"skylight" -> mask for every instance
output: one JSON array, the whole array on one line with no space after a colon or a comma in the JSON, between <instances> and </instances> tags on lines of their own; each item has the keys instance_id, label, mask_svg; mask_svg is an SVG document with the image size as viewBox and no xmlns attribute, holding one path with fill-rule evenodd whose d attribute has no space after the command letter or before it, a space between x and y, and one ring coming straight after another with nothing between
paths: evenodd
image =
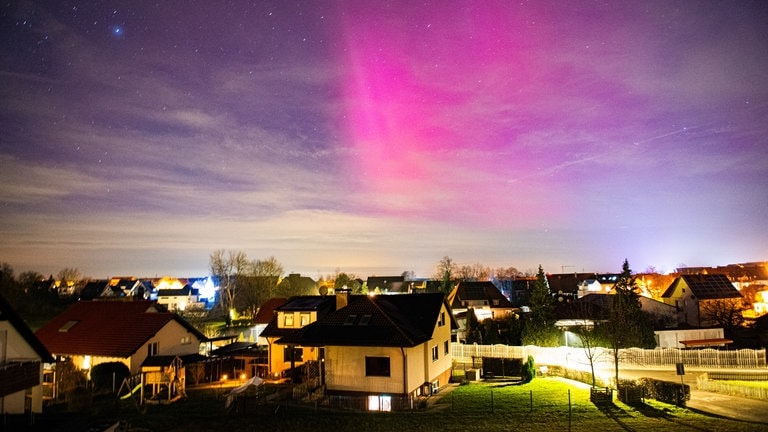
<instances>
[{"instance_id":1,"label":"skylight","mask_svg":"<svg viewBox=\"0 0 768 432\"><path fill-rule=\"evenodd\" d=\"M67 332L79 322L80 321L75 320L71 320L66 323L61 327L60 327L58 331L61 332Z\"/></svg>"}]
</instances>

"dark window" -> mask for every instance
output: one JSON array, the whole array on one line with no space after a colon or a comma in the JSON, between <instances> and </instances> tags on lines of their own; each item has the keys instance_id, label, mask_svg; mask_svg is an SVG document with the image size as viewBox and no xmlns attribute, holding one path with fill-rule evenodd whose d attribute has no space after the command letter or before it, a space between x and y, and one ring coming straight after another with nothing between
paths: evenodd
<instances>
[{"instance_id":1,"label":"dark window","mask_svg":"<svg viewBox=\"0 0 768 432\"><path fill-rule=\"evenodd\" d=\"M342 324L346 326L349 325L349 326L354 325L357 319L357 315L355 314L352 314L348 315L344 323Z\"/></svg>"},{"instance_id":2,"label":"dark window","mask_svg":"<svg viewBox=\"0 0 768 432\"><path fill-rule=\"evenodd\" d=\"M432 360L434 361L438 360L439 356L438 346L437 345L432 348Z\"/></svg>"},{"instance_id":3,"label":"dark window","mask_svg":"<svg viewBox=\"0 0 768 432\"><path fill-rule=\"evenodd\" d=\"M450 346L449 341L445 341L444 344L444 352L447 356L450 352Z\"/></svg>"},{"instance_id":4,"label":"dark window","mask_svg":"<svg viewBox=\"0 0 768 432\"><path fill-rule=\"evenodd\" d=\"M445 312L441 312L440 317L440 319L438 323L438 326L444 326L446 322L445 319Z\"/></svg>"},{"instance_id":5,"label":"dark window","mask_svg":"<svg viewBox=\"0 0 768 432\"><path fill-rule=\"evenodd\" d=\"M158 355L158 343L156 342L154 343L152 343L148 344L148 357L150 357Z\"/></svg>"},{"instance_id":6,"label":"dark window","mask_svg":"<svg viewBox=\"0 0 768 432\"><path fill-rule=\"evenodd\" d=\"M366 369L366 376L377 376L390 377L390 357L366 357L365 365Z\"/></svg>"},{"instance_id":7,"label":"dark window","mask_svg":"<svg viewBox=\"0 0 768 432\"><path fill-rule=\"evenodd\" d=\"M290 346L286 346L284 349L284 361L288 362L292 360L295 362L303 362L303 348Z\"/></svg>"},{"instance_id":8,"label":"dark window","mask_svg":"<svg viewBox=\"0 0 768 432\"><path fill-rule=\"evenodd\" d=\"M358 325L363 326L367 326L369 323L371 319L371 315L367 314L360 316L360 319L358 323Z\"/></svg>"}]
</instances>

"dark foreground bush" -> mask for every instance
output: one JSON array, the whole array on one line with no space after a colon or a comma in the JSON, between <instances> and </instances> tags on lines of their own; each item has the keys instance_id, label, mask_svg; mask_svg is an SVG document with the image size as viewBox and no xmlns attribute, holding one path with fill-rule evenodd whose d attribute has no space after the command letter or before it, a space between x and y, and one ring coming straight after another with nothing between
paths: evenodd
<instances>
[{"instance_id":1,"label":"dark foreground bush","mask_svg":"<svg viewBox=\"0 0 768 432\"><path fill-rule=\"evenodd\" d=\"M118 390L124 379L130 377L130 371L124 363L118 362L108 362L99 364L93 367L91 371L91 379L94 391L96 392L105 391L112 391L114 384L116 390Z\"/></svg>"},{"instance_id":2,"label":"dark foreground bush","mask_svg":"<svg viewBox=\"0 0 768 432\"><path fill-rule=\"evenodd\" d=\"M638 380L639 385L643 387L645 396L659 401L680 406L685 406L686 402L690 399L690 386L672 382L658 380L650 378L642 378Z\"/></svg>"}]
</instances>

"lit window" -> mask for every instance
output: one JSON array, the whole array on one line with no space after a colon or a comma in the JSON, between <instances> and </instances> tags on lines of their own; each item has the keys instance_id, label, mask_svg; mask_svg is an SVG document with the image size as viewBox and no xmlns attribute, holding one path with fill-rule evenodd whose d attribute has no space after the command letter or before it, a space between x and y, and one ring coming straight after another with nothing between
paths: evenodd
<instances>
[{"instance_id":1,"label":"lit window","mask_svg":"<svg viewBox=\"0 0 768 432\"><path fill-rule=\"evenodd\" d=\"M284 327L293 327L294 323L294 317L292 313L286 313L284 316Z\"/></svg>"},{"instance_id":2,"label":"lit window","mask_svg":"<svg viewBox=\"0 0 768 432\"><path fill-rule=\"evenodd\" d=\"M300 317L300 324L302 328L310 323L310 315L308 314L301 314Z\"/></svg>"},{"instance_id":3,"label":"lit window","mask_svg":"<svg viewBox=\"0 0 768 432\"><path fill-rule=\"evenodd\" d=\"M368 397L368 411L385 411L387 412L391 411L391 396L384 396L372 395Z\"/></svg>"}]
</instances>

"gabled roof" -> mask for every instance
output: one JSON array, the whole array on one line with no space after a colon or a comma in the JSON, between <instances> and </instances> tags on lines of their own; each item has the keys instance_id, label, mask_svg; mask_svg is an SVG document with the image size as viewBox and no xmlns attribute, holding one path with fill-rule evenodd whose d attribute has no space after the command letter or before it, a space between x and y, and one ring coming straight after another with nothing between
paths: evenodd
<instances>
[{"instance_id":1,"label":"gabled roof","mask_svg":"<svg viewBox=\"0 0 768 432\"><path fill-rule=\"evenodd\" d=\"M51 353L65 355L88 355L124 358L132 355L171 321L175 321L202 341L206 339L204 335L184 320L174 313L163 311L149 301L79 301L57 316L37 331L36 335Z\"/></svg>"},{"instance_id":2,"label":"gabled roof","mask_svg":"<svg viewBox=\"0 0 768 432\"><path fill-rule=\"evenodd\" d=\"M270 298L261 306L252 321L253 324L268 324L273 318L275 314L275 309L285 304L289 300L285 298Z\"/></svg>"},{"instance_id":3,"label":"gabled roof","mask_svg":"<svg viewBox=\"0 0 768 432\"><path fill-rule=\"evenodd\" d=\"M289 299L283 305L275 307L274 311L285 312L316 312L318 319L336 309L336 296L296 296ZM298 330L295 328L279 328L277 320L277 313L273 313L272 317L260 336L263 337L283 337Z\"/></svg>"},{"instance_id":4,"label":"gabled roof","mask_svg":"<svg viewBox=\"0 0 768 432\"><path fill-rule=\"evenodd\" d=\"M54 360L51 354L31 330L29 327L4 298L0 295L0 321L8 321L11 325L35 352L40 357L42 362L53 362Z\"/></svg>"},{"instance_id":5,"label":"gabled roof","mask_svg":"<svg viewBox=\"0 0 768 432\"><path fill-rule=\"evenodd\" d=\"M106 288L109 284L109 281L103 280L98 280L96 281L91 281L85 284L80 293L80 299L85 300L91 300L95 298L100 297Z\"/></svg>"},{"instance_id":6,"label":"gabled roof","mask_svg":"<svg viewBox=\"0 0 768 432\"><path fill-rule=\"evenodd\" d=\"M196 296L200 293L198 289L194 288L190 285L186 285L182 288L173 288L163 289L157 290L157 297L169 297L192 296Z\"/></svg>"},{"instance_id":7,"label":"gabled roof","mask_svg":"<svg viewBox=\"0 0 768 432\"><path fill-rule=\"evenodd\" d=\"M308 346L360 346L413 347L430 340L443 305L448 306L442 293L433 294L383 295L374 296L354 295L349 297L347 306L329 314L315 322L295 331L279 340L279 344L292 344ZM446 320L452 320L446 325L455 325L451 314L447 313Z\"/></svg>"},{"instance_id":8,"label":"gabled roof","mask_svg":"<svg viewBox=\"0 0 768 432\"><path fill-rule=\"evenodd\" d=\"M268 350L267 346L260 346L255 343L249 342L234 342L216 349L211 352L211 356L217 357L234 356L262 357L267 354Z\"/></svg>"},{"instance_id":9,"label":"gabled roof","mask_svg":"<svg viewBox=\"0 0 768 432\"><path fill-rule=\"evenodd\" d=\"M448 301L453 309L459 309L464 308L462 301L478 302L476 301L487 301L487 305L491 308L496 308L509 309L515 307L492 282L488 281L482 282L460 282L448 296Z\"/></svg>"},{"instance_id":10,"label":"gabled roof","mask_svg":"<svg viewBox=\"0 0 768 432\"><path fill-rule=\"evenodd\" d=\"M688 287L695 298L702 300L706 300L732 298L740 298L741 294L732 284L726 275L722 274L697 274L695 275L682 275L675 279L662 296L664 298L669 298L675 295L677 289L681 284Z\"/></svg>"}]
</instances>

